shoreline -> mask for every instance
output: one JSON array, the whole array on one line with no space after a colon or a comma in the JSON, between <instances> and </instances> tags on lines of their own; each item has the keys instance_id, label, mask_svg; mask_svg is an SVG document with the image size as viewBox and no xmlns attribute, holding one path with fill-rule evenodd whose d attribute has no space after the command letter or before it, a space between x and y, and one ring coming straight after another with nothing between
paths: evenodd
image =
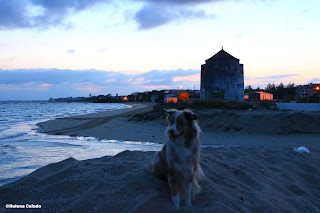
<instances>
[{"instance_id":1,"label":"shoreline","mask_svg":"<svg viewBox=\"0 0 320 213\"><path fill-rule=\"evenodd\" d=\"M37 131L42 133L60 135L92 137L100 139L126 141L149 142L162 144L166 142L165 130L168 126L165 117L146 121L136 121L130 120L135 114L151 112L154 104L138 103L125 103L132 106L131 108L95 113L54 119L38 123ZM225 132L213 131L205 127L200 135L201 144L206 145L233 145L245 147L255 147L268 146L285 147L292 148L298 146L317 147L319 144L318 139L320 135L318 134L297 133L285 134L251 134L233 131ZM200 129L203 122L199 121ZM205 113L201 112L202 116L205 117ZM249 112L240 112L244 114ZM262 115L253 115L257 117ZM229 112L225 114L231 114Z\"/></svg>"},{"instance_id":2,"label":"shoreline","mask_svg":"<svg viewBox=\"0 0 320 213\"><path fill-rule=\"evenodd\" d=\"M133 103L127 103L124 105L130 105L131 107L129 108L106 111L99 112L72 116L52 119L42 122L37 123L37 131L41 133L51 134L56 135L73 135L68 132L75 132L96 127L103 124L108 122L115 118L126 117L138 112L142 113L145 112L151 111L153 104ZM84 136L83 134L78 136ZM96 136L91 136L94 137Z\"/></svg>"}]
</instances>

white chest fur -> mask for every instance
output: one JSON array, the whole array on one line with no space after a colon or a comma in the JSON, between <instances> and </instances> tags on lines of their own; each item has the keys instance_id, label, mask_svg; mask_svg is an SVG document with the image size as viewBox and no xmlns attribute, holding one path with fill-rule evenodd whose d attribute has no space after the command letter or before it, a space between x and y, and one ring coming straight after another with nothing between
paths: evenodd
<instances>
[{"instance_id":1,"label":"white chest fur","mask_svg":"<svg viewBox=\"0 0 320 213\"><path fill-rule=\"evenodd\" d=\"M166 155L168 163L173 165L176 170L181 170L179 171L186 169L187 166L188 168L188 162L192 154L192 150L191 152L192 147L186 147L185 144L184 138L180 138L182 139L178 139L175 141L169 141L168 144L167 151Z\"/></svg>"}]
</instances>

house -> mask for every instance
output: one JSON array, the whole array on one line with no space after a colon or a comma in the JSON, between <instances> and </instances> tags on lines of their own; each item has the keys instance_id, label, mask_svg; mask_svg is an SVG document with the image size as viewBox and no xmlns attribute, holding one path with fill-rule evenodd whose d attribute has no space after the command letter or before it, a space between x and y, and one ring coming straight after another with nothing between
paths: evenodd
<instances>
[{"instance_id":1,"label":"house","mask_svg":"<svg viewBox=\"0 0 320 213\"><path fill-rule=\"evenodd\" d=\"M173 94L169 94L165 95L164 99L164 103L177 103L178 102L178 98Z\"/></svg>"},{"instance_id":2,"label":"house","mask_svg":"<svg viewBox=\"0 0 320 213\"><path fill-rule=\"evenodd\" d=\"M252 91L254 92L250 92L246 94L245 94L244 98L245 100L254 101L259 101L264 100L273 101L273 94L261 91Z\"/></svg>"},{"instance_id":3,"label":"house","mask_svg":"<svg viewBox=\"0 0 320 213\"><path fill-rule=\"evenodd\" d=\"M319 93L320 89L320 83L315 84L311 83L306 85L301 85L297 86L296 96L296 100L298 100L310 97L317 93Z\"/></svg>"}]
</instances>

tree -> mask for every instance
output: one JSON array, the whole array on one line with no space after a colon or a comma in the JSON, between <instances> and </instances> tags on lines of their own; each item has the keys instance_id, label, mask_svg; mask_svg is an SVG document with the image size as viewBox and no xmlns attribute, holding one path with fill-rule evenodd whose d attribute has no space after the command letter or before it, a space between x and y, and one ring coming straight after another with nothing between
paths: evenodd
<instances>
[{"instance_id":1,"label":"tree","mask_svg":"<svg viewBox=\"0 0 320 213\"><path fill-rule=\"evenodd\" d=\"M186 92L182 92L179 96L179 99L183 101L185 101L189 99L190 95L190 94Z\"/></svg>"},{"instance_id":2,"label":"tree","mask_svg":"<svg viewBox=\"0 0 320 213\"><path fill-rule=\"evenodd\" d=\"M245 93L253 91L253 89L251 85L249 85L245 87Z\"/></svg>"},{"instance_id":3,"label":"tree","mask_svg":"<svg viewBox=\"0 0 320 213\"><path fill-rule=\"evenodd\" d=\"M274 83L274 81L272 84L270 83L269 82L266 88L266 92L271 93L274 95L276 94L276 87Z\"/></svg>"}]
</instances>

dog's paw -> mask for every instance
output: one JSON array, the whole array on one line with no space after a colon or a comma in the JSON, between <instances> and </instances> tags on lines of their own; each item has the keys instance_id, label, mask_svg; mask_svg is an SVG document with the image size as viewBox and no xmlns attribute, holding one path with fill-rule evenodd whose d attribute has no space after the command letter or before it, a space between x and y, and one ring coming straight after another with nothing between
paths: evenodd
<instances>
[{"instance_id":1,"label":"dog's paw","mask_svg":"<svg viewBox=\"0 0 320 213\"><path fill-rule=\"evenodd\" d=\"M180 200L178 195L176 196L172 196L172 201L174 205L176 208L180 208Z\"/></svg>"}]
</instances>

